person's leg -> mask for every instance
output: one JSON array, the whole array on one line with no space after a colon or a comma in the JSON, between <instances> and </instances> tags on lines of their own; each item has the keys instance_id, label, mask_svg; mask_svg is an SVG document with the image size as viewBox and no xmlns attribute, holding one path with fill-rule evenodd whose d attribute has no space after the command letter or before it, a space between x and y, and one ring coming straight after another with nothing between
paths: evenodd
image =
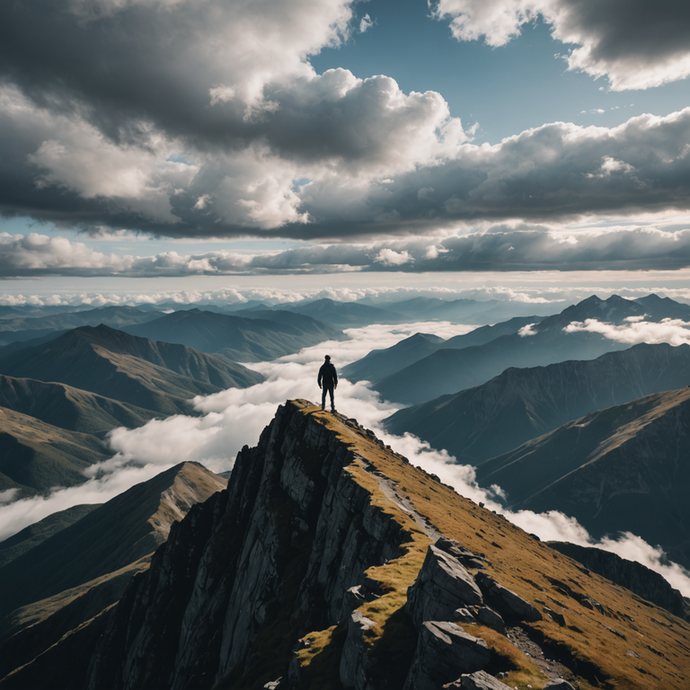
<instances>
[{"instance_id":1,"label":"person's leg","mask_svg":"<svg viewBox=\"0 0 690 690\"><path fill-rule=\"evenodd\" d=\"M323 411L325 409L326 391L327 391L326 386L323 386L322 389L322 398L321 407Z\"/></svg>"},{"instance_id":2,"label":"person's leg","mask_svg":"<svg viewBox=\"0 0 690 690\"><path fill-rule=\"evenodd\" d=\"M335 411L334 400L334 387L330 387L329 390L331 405L331 411Z\"/></svg>"}]
</instances>

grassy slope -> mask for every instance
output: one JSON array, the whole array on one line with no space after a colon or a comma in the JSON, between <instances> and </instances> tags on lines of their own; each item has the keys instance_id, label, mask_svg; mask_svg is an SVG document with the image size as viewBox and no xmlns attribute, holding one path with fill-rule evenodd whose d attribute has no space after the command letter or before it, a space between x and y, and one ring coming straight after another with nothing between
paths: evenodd
<instances>
[{"instance_id":1,"label":"grassy slope","mask_svg":"<svg viewBox=\"0 0 690 690\"><path fill-rule=\"evenodd\" d=\"M107 459L111 454L105 444L93 435L69 431L42 422L30 416L0 406L0 491L15 488L30 492L45 491L55 486L80 484L84 481L83 469L92 464Z\"/></svg>"},{"instance_id":2,"label":"grassy slope","mask_svg":"<svg viewBox=\"0 0 690 690\"><path fill-rule=\"evenodd\" d=\"M102 504L81 504L53 514L27 527L11 537L0 542L0 569L16 558L20 556L63 529L70 526Z\"/></svg>"},{"instance_id":3,"label":"grassy slope","mask_svg":"<svg viewBox=\"0 0 690 690\"><path fill-rule=\"evenodd\" d=\"M104 326L96 328L86 327L71 331L46 344L22 350L0 360L0 372L12 376L59 382L163 414L174 414L189 410L188 400L196 395L207 395L234 385L245 386L260 382L263 377L240 366L178 345L148 341Z\"/></svg>"},{"instance_id":4,"label":"grassy slope","mask_svg":"<svg viewBox=\"0 0 690 690\"><path fill-rule=\"evenodd\" d=\"M597 575L585 571L578 563L555 551L497 515L478 506L367 437L352 430L339 419L301 401L304 413L320 419L357 453L367 459L371 467L391 479L399 490L435 527L473 551L484 553L491 563L489 574L542 610L542 602L565 617L566 628L547 618L529 626L554 647L567 665L581 679L580 688L591 687L584 677L598 677L605 687L621 690L648 690L654 688L686 690L690 670L690 625ZM368 575L381 583L384 596L359 608L366 616L378 622L369 639L373 654L386 661L392 650L398 649L398 667L401 654L410 653L409 631L400 612L406 600L406 591L415 579L430 541L406 512L381 492L378 482L363 463L356 462L346 468L358 482L370 490L373 502L395 517L413 536L405 556L368 571ZM306 635L312 645L298 652L306 685L315 688L335 687L337 648L343 641L342 630L335 628ZM467 632L486 638L488 644L517 667L505 682L517 688L541 688L549 679L540 672L535 663L494 632L477 626L464 626ZM602 605L602 611L587 609L568 593L588 594Z\"/></svg>"},{"instance_id":5,"label":"grassy slope","mask_svg":"<svg viewBox=\"0 0 690 690\"><path fill-rule=\"evenodd\" d=\"M182 518L193 504L204 500L217 491L225 487L227 483L202 466L187 462L169 469L150 480L136 485L93 511L83 519L61 531L0 569L0 590L12 593L12 598L0 599L0 619L18 607L49 597L123 567L154 551L167 538L171 523ZM52 573L50 578L45 577L46 572Z\"/></svg>"},{"instance_id":6,"label":"grassy slope","mask_svg":"<svg viewBox=\"0 0 690 690\"><path fill-rule=\"evenodd\" d=\"M48 424L72 431L100 435L114 428L121 426L132 428L140 426L157 416L155 412L63 384L0 375L0 406L34 417Z\"/></svg>"}]
</instances>

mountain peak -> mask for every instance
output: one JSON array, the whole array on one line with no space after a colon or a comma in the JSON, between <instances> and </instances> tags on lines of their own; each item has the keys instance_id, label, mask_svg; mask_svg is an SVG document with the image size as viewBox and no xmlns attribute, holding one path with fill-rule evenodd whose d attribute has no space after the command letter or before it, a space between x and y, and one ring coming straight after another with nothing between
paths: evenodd
<instances>
[{"instance_id":1,"label":"mountain peak","mask_svg":"<svg viewBox=\"0 0 690 690\"><path fill-rule=\"evenodd\" d=\"M88 687L152 689L195 687L279 687L286 681L294 688L324 687L324 677L343 687L404 688L439 687L468 674L502 673L511 686L528 676L533 686L543 686L555 676L534 663L542 646L572 683L601 682L641 690L653 674L663 687L681 689L688 670L686 647L690 626L591 573L493 513L463 497L389 448L354 420L326 412L305 400L293 400L280 407L255 448L244 448L238 455L227 489L172 526L168 541L155 553L149 572L135 579L112 615L92 655ZM520 636L505 636L505 625L516 626ZM620 664L632 648L635 664ZM645 645L665 650L660 658ZM520 637L531 642L521 649ZM661 630L654 621L668 621Z\"/></svg>"}]
</instances>

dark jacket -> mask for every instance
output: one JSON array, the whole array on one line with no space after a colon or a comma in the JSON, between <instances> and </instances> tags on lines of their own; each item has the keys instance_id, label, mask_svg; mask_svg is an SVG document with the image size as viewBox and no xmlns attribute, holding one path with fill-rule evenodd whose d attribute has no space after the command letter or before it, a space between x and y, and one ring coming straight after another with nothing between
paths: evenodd
<instances>
[{"instance_id":1,"label":"dark jacket","mask_svg":"<svg viewBox=\"0 0 690 690\"><path fill-rule=\"evenodd\" d=\"M335 367L331 362L325 362L321 367L318 373L318 377L317 382L320 387L323 383L324 388L330 388L337 385L338 379Z\"/></svg>"}]
</instances>

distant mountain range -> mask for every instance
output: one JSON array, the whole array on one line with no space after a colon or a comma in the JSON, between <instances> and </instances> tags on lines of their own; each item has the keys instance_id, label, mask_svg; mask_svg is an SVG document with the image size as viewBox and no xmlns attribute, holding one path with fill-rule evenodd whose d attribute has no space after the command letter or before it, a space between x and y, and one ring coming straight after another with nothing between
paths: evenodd
<instances>
[{"instance_id":1,"label":"distant mountain range","mask_svg":"<svg viewBox=\"0 0 690 690\"><path fill-rule=\"evenodd\" d=\"M383 324L397 324L408 320L407 316L387 309L350 302L341 302L325 298L314 301L286 307L288 310L315 318L339 328L348 328L365 326L376 323Z\"/></svg>"},{"instance_id":2,"label":"distant mountain range","mask_svg":"<svg viewBox=\"0 0 690 690\"><path fill-rule=\"evenodd\" d=\"M118 601L132 577L148 568L151 554L167 537L172 523L184 517L191 508L225 487L227 482L197 463L182 463L132 488L86 514L76 522L56 533L0 568L0 586L5 594L0 600L0 677L46 650L66 633L98 615Z\"/></svg>"},{"instance_id":3,"label":"distant mountain range","mask_svg":"<svg viewBox=\"0 0 690 690\"><path fill-rule=\"evenodd\" d=\"M492 339L483 345L458 349L440 349L418 361L378 381L373 387L384 399L409 404L418 403L484 383L509 367L532 367L575 359L593 359L607 352L625 349L627 344L608 339L596 333L584 332L566 333L563 329L571 323L594 319L620 325L631 317L645 318L651 321L660 321L665 318L677 318L690 319L690 307L655 295L632 301L614 295L605 301L594 296L566 309L559 314L542 319L530 328Z\"/></svg>"},{"instance_id":4,"label":"distant mountain range","mask_svg":"<svg viewBox=\"0 0 690 690\"><path fill-rule=\"evenodd\" d=\"M147 323L122 328L128 333L150 339L186 345L201 352L218 354L229 360L251 362L270 360L285 355L294 353L305 347L311 346L326 340L342 340L346 338L342 331L304 315L281 311L268 311L254 312L243 317L193 309L169 314Z\"/></svg>"},{"instance_id":5,"label":"distant mountain range","mask_svg":"<svg viewBox=\"0 0 690 690\"><path fill-rule=\"evenodd\" d=\"M482 485L499 484L507 494L507 505L513 510L527 509L539 512L558 510L576 518L595 538L628 530L654 545L661 545L671 559L690 569L690 501L686 498L690 481L690 386L679 390L652 394L628 403L598 411L566 424L547 434L534 439L507 453L486 461L477 467L477 479Z\"/></svg>"},{"instance_id":6,"label":"distant mountain range","mask_svg":"<svg viewBox=\"0 0 690 690\"><path fill-rule=\"evenodd\" d=\"M487 459L509 451L529 440L553 430L565 423L591 412L633 400L648 394L690 384L690 344L673 347L667 344L652 345L640 344L626 350L604 354L595 360L568 361L547 366L521 369L510 368L484 384L400 410L385 421L386 430L398 435L409 432L454 455L459 463L476 465Z\"/></svg>"},{"instance_id":7,"label":"distant mountain range","mask_svg":"<svg viewBox=\"0 0 690 690\"><path fill-rule=\"evenodd\" d=\"M393 301L380 306L397 313L404 315L408 321L427 321L432 320L471 324L489 324L524 316L537 314L543 317L552 314L556 308L564 308L567 303L550 303L546 304L506 302L497 300L486 300L482 301L470 299L444 300L437 298L418 297L413 299L400 301Z\"/></svg>"},{"instance_id":8,"label":"distant mountain range","mask_svg":"<svg viewBox=\"0 0 690 690\"><path fill-rule=\"evenodd\" d=\"M517 333L523 327L540 321L542 317L531 316L527 317L516 317L504 323L479 327L465 334L446 339L431 334L417 333L391 347L370 352L365 357L350 364L343 368L342 375L352 381L367 380L375 383L398 371L415 363L442 349L461 349L473 346L481 346L501 336Z\"/></svg>"},{"instance_id":9,"label":"distant mountain range","mask_svg":"<svg viewBox=\"0 0 690 690\"><path fill-rule=\"evenodd\" d=\"M13 318L0 318L0 345L18 341L24 341L57 331L62 331L84 326L96 326L103 324L116 328L128 325L146 322L160 317L162 312L152 311L143 311L129 306L111 306L95 309L60 313L47 316L35 317L17 316Z\"/></svg>"},{"instance_id":10,"label":"distant mountain range","mask_svg":"<svg viewBox=\"0 0 690 690\"><path fill-rule=\"evenodd\" d=\"M75 329L43 344L24 348L0 359L0 490L21 489L22 495L46 491L55 486L68 486L82 483L86 478L81 471L88 465L105 460L112 454L103 439L106 432L118 426L137 427L156 417L192 412L189 400L197 395L208 395L232 387L247 387L263 381L263 376L240 365L181 345L147 340L102 325Z\"/></svg>"},{"instance_id":11,"label":"distant mountain range","mask_svg":"<svg viewBox=\"0 0 690 690\"><path fill-rule=\"evenodd\" d=\"M95 328L85 327L75 329L45 344L23 349L0 360L0 372L17 377L59 382L163 414L173 414L190 410L188 400L196 395L207 395L229 387L246 387L264 380L261 375L236 364L199 352L183 345L152 341L101 325Z\"/></svg>"}]
</instances>

